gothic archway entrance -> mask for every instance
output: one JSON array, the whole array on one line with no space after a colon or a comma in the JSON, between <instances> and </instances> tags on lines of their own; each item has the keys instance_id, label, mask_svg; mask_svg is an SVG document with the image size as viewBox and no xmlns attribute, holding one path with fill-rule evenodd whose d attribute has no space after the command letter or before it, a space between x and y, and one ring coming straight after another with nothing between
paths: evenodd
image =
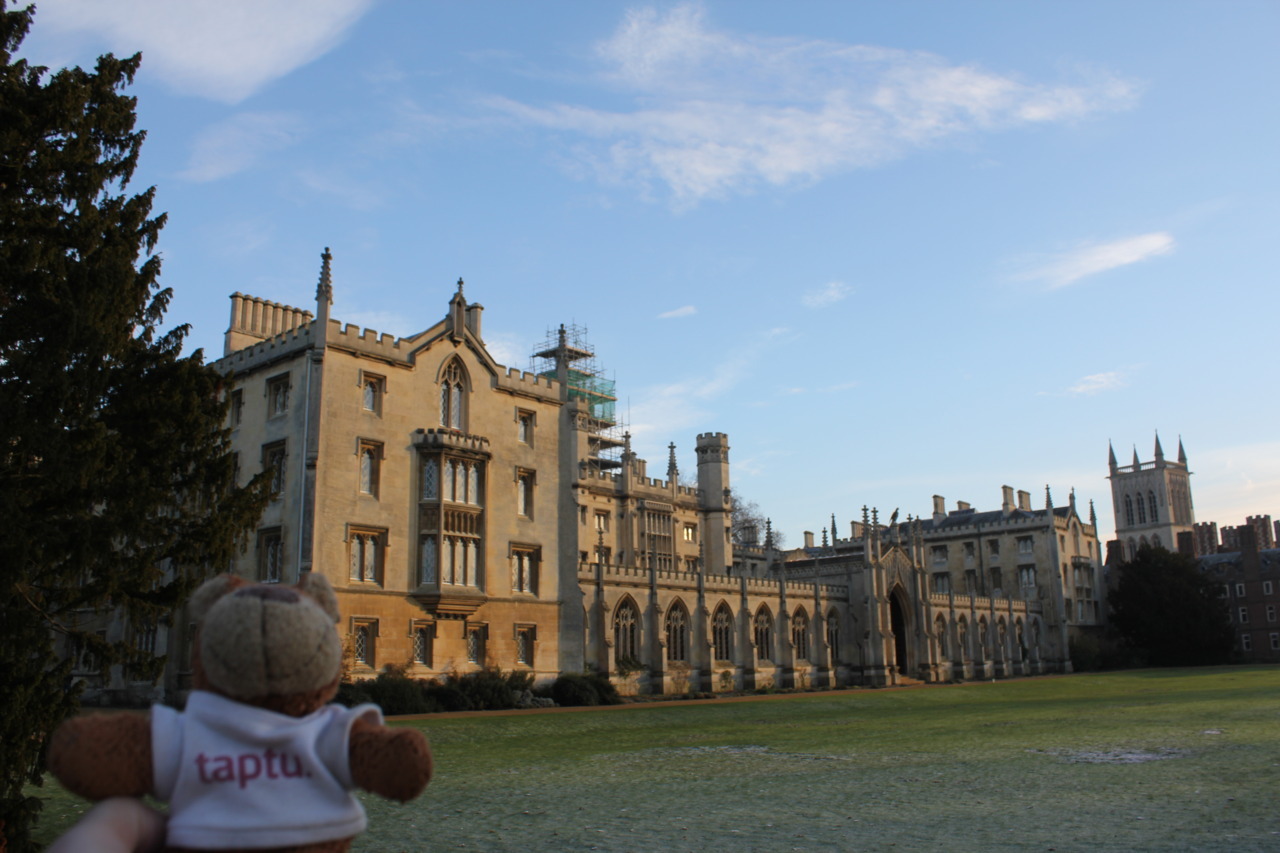
<instances>
[{"instance_id":1,"label":"gothic archway entrance","mask_svg":"<svg viewBox=\"0 0 1280 853\"><path fill-rule=\"evenodd\" d=\"M890 626L893 637L893 645L894 659L892 663L900 674L909 674L911 670L909 657L908 630L907 612L902 589L898 586L889 596Z\"/></svg>"}]
</instances>

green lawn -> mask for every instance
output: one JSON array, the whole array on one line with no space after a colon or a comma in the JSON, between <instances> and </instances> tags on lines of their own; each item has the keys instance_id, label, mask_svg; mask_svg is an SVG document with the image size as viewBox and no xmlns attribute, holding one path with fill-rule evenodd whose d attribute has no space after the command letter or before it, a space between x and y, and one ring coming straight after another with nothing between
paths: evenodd
<instances>
[{"instance_id":1,"label":"green lawn","mask_svg":"<svg viewBox=\"0 0 1280 853\"><path fill-rule=\"evenodd\" d=\"M658 707L636 706L580 712L421 720L436 750L438 776L421 799L405 807L366 798L371 826L353 848L360 851L468 850L763 851L810 850L1280 850L1280 669L1275 666L1112 673L902 690L870 690ZM54 797L49 816L69 814L65 798Z\"/></svg>"}]
</instances>

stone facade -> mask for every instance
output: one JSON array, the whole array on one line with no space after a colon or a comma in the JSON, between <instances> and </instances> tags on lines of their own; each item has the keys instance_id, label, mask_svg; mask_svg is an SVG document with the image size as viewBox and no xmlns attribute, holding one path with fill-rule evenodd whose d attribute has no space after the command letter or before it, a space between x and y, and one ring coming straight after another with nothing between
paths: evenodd
<instances>
[{"instance_id":1,"label":"stone facade","mask_svg":"<svg viewBox=\"0 0 1280 853\"><path fill-rule=\"evenodd\" d=\"M1113 448L1109 448L1109 477L1111 484L1116 540L1120 542L1123 560L1132 560L1141 546L1148 544L1174 551L1179 550L1179 534L1186 534L1194 543L1195 521L1186 453L1179 439L1177 461L1166 460L1158 435L1155 440L1153 462L1141 463L1135 447L1131 465L1119 467Z\"/></svg>"},{"instance_id":2,"label":"stone facade","mask_svg":"<svg viewBox=\"0 0 1280 853\"><path fill-rule=\"evenodd\" d=\"M885 525L866 509L848 538L819 547L782 553L767 530L763 542L735 542L731 531L730 444L722 432L696 436L696 474L682 478L673 444L664 477L652 477L613 415L613 388L594 367L594 355L577 329L561 327L537 354L531 371L496 364L484 343L481 305L467 302L461 280L438 324L403 339L342 324L329 316L333 285L325 252L314 313L234 293L224 356L214 364L230 378L232 441L242 481L267 476L276 495L231 571L260 581L290 583L307 570L325 574L338 592L352 676L371 677L387 665L402 666L414 677L439 677L491 667L529 671L539 682L586 668L608 673L623 691L656 693L984 678L1069 670L1068 632L1093 623L1101 606L1095 526L1080 519L1073 504L1036 510L1010 503L996 513L957 512ZM178 693L189 685L186 620L180 616L159 642L171 651L165 690ZM935 548L946 547L944 584Z\"/></svg>"}]
</instances>

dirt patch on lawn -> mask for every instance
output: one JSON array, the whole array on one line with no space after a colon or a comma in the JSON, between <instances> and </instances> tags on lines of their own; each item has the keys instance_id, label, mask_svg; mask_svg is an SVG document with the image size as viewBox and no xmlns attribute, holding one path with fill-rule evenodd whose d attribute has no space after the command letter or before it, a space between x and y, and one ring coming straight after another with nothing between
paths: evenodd
<instances>
[{"instance_id":1,"label":"dirt patch on lawn","mask_svg":"<svg viewBox=\"0 0 1280 853\"><path fill-rule=\"evenodd\" d=\"M1162 747L1153 749L1119 748L1092 750L1029 750L1030 752L1051 755L1071 764L1138 764L1186 757L1190 753L1183 749Z\"/></svg>"}]
</instances>

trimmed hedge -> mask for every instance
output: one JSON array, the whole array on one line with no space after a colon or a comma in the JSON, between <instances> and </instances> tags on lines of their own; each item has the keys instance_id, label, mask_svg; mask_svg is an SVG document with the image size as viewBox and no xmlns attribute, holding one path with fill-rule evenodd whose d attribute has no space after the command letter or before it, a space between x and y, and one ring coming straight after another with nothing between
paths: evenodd
<instances>
[{"instance_id":1,"label":"trimmed hedge","mask_svg":"<svg viewBox=\"0 0 1280 853\"><path fill-rule=\"evenodd\" d=\"M420 714L455 711L494 710L521 707L522 697L528 696L533 678L529 673L515 672L505 673L495 668L464 674L454 674L445 679L416 679L408 677L402 668L388 667L374 679L340 683L335 701L348 707L367 702L378 704L386 715Z\"/></svg>"}]
</instances>

